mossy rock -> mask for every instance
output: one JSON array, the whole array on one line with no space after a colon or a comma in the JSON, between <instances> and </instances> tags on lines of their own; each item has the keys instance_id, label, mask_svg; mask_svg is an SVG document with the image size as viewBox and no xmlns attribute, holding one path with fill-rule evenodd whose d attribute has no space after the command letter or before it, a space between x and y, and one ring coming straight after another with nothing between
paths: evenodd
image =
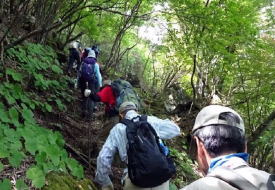
<instances>
[{"instance_id":1,"label":"mossy rock","mask_svg":"<svg viewBox=\"0 0 275 190\"><path fill-rule=\"evenodd\" d=\"M97 190L96 186L92 183L92 181L87 179L79 180L78 180L67 174L54 172L52 172L48 174L46 178L46 185L41 189L46 190Z\"/></svg>"}]
</instances>

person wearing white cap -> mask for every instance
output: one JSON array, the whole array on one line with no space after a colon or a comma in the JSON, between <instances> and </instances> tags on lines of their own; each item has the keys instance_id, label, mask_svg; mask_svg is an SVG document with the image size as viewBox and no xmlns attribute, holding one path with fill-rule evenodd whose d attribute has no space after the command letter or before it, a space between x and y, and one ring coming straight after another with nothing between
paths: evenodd
<instances>
[{"instance_id":1,"label":"person wearing white cap","mask_svg":"<svg viewBox=\"0 0 275 190\"><path fill-rule=\"evenodd\" d=\"M194 126L192 130L191 151L193 154L194 159L196 159L198 163L199 169L205 177L200 179L181 189L184 190L230 190L254 190L258 189L263 190L268 190L275 189L274 185L272 181L273 176L263 171L250 167L247 162L249 156L246 152L245 128L243 120L239 114L230 108L219 105L211 105L202 109L197 115Z\"/></svg>"},{"instance_id":2,"label":"person wearing white cap","mask_svg":"<svg viewBox=\"0 0 275 190\"><path fill-rule=\"evenodd\" d=\"M126 134L126 127L130 127L122 123L119 123L114 126L110 132L108 137L99 154L97 158L97 169L95 179L96 182L100 184L103 190L113 190L114 188L112 182L110 178L112 161L116 152L118 152L120 157L121 161L127 164L128 160L127 152L128 140ZM147 121L153 128L160 139L169 139L174 137L180 135L180 128L173 122L167 119L163 120L158 118L154 116L147 116ZM138 120L140 115L137 113L137 109L136 105L132 102L125 102L120 105L119 110L119 114L122 119L126 119L135 121ZM127 176L128 171L129 170L125 169L123 177L124 181L124 190L169 190L169 180L155 187L151 188L144 188L138 187L132 184L130 180Z\"/></svg>"},{"instance_id":3,"label":"person wearing white cap","mask_svg":"<svg viewBox=\"0 0 275 190\"><path fill-rule=\"evenodd\" d=\"M83 107L82 111L83 111L82 115L85 116L85 115L89 115L88 111L85 108L85 101L90 99L87 98L91 98L90 95L92 93L96 93L98 92L100 87L102 87L102 77L101 75L99 66L97 62L95 52L90 48L85 48L85 51L87 51L87 57L83 59L78 75L78 84L81 91L82 96L83 100ZM88 108L91 109L93 108Z\"/></svg>"},{"instance_id":4,"label":"person wearing white cap","mask_svg":"<svg viewBox=\"0 0 275 190\"><path fill-rule=\"evenodd\" d=\"M80 52L78 51L79 47L80 46L78 42L73 42L70 44L69 51L69 55L68 62L67 73L70 74L74 64L75 62L77 66L77 70L79 69L81 61L80 60Z\"/></svg>"}]
</instances>

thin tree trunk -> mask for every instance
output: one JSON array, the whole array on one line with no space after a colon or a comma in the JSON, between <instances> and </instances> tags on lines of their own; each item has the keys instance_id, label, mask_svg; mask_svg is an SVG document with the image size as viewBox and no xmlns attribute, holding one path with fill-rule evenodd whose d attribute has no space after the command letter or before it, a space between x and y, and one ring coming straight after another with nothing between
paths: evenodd
<instances>
[{"instance_id":1,"label":"thin tree trunk","mask_svg":"<svg viewBox=\"0 0 275 190\"><path fill-rule=\"evenodd\" d=\"M254 142L259 138L262 134L275 119L275 111L273 111L263 123L258 127L257 128L251 135L248 139L248 152L252 152L254 148L253 143Z\"/></svg>"},{"instance_id":2,"label":"thin tree trunk","mask_svg":"<svg viewBox=\"0 0 275 190\"><path fill-rule=\"evenodd\" d=\"M271 171L270 172L274 174L275 172L275 140L273 140L273 155L272 164Z\"/></svg>"}]
</instances>

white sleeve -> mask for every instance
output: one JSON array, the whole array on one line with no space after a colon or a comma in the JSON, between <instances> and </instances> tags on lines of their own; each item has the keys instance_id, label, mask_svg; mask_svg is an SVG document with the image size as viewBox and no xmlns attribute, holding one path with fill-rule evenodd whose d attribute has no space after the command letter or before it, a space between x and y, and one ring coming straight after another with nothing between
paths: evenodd
<instances>
[{"instance_id":1,"label":"white sleeve","mask_svg":"<svg viewBox=\"0 0 275 190\"><path fill-rule=\"evenodd\" d=\"M180 135L180 129L177 124L176 124L172 121L168 119L162 120L164 119L160 119L154 116L148 116L148 121L156 131L161 139L170 139L176 136Z\"/></svg>"},{"instance_id":2,"label":"white sleeve","mask_svg":"<svg viewBox=\"0 0 275 190\"><path fill-rule=\"evenodd\" d=\"M114 141L114 136L112 132L113 131L111 131L97 158L97 169L95 177L95 181L101 185L102 186L106 186L112 184L112 183L109 177L109 174L111 174L111 167L114 156L117 150L117 148Z\"/></svg>"}]
</instances>

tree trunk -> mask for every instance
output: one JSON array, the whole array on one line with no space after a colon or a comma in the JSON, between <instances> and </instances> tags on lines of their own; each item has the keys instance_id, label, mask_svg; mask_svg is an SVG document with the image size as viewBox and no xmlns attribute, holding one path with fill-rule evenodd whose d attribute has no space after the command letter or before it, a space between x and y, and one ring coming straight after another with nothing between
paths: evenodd
<instances>
[{"instance_id":1,"label":"tree trunk","mask_svg":"<svg viewBox=\"0 0 275 190\"><path fill-rule=\"evenodd\" d=\"M274 175L275 171L275 141L274 139L273 146L273 156L271 169L270 173L273 173Z\"/></svg>"}]
</instances>

